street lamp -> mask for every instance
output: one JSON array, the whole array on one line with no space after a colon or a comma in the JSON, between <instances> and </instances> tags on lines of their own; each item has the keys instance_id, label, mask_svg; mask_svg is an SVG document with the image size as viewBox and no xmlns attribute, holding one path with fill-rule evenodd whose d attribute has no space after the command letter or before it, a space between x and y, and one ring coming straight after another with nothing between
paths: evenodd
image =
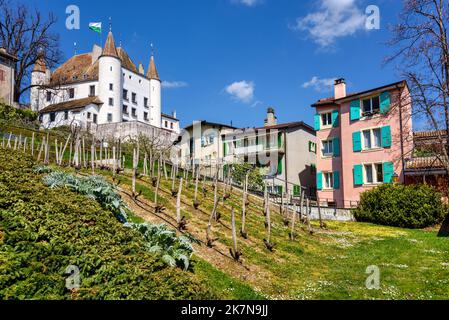
<instances>
[{"instance_id":1,"label":"street lamp","mask_svg":"<svg viewBox=\"0 0 449 320\"><path fill-rule=\"evenodd\" d=\"M394 173L392 177L392 180L394 184L398 184L399 180L399 175L396 173Z\"/></svg>"}]
</instances>

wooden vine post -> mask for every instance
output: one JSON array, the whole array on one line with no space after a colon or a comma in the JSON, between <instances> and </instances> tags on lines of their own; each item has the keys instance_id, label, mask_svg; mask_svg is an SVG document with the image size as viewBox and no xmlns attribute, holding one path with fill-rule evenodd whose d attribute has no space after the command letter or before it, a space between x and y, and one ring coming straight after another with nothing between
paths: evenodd
<instances>
[{"instance_id":1,"label":"wooden vine post","mask_svg":"<svg viewBox=\"0 0 449 320\"><path fill-rule=\"evenodd\" d=\"M133 150L133 162L132 179L132 188L133 196L137 195L136 194L136 184L137 166L137 152L135 148ZM100 148L100 155L101 153L102 152Z\"/></svg>"},{"instance_id":2,"label":"wooden vine post","mask_svg":"<svg viewBox=\"0 0 449 320\"><path fill-rule=\"evenodd\" d=\"M248 183L249 173L247 173L245 177L245 180L243 188L242 203L242 211L241 228L240 232L241 236L245 239L249 238L248 237L246 229L246 215L247 197L248 197L247 193L248 187Z\"/></svg>"},{"instance_id":3,"label":"wooden vine post","mask_svg":"<svg viewBox=\"0 0 449 320\"><path fill-rule=\"evenodd\" d=\"M242 254L240 250L238 250L237 242L236 227L235 219L234 208L232 208L231 213L232 234L233 242L233 248L230 248L230 253L234 260L238 262L239 261Z\"/></svg>"},{"instance_id":4,"label":"wooden vine post","mask_svg":"<svg viewBox=\"0 0 449 320\"><path fill-rule=\"evenodd\" d=\"M193 205L196 210L197 210L200 204L198 200L198 191L199 175L199 171L198 169L196 170L195 185L194 198Z\"/></svg>"},{"instance_id":5,"label":"wooden vine post","mask_svg":"<svg viewBox=\"0 0 449 320\"><path fill-rule=\"evenodd\" d=\"M181 231L183 231L186 229L187 221L186 222L185 216L181 217L181 198L183 182L181 177L180 185L179 183L179 188L177 196L176 210L177 218L178 229Z\"/></svg>"},{"instance_id":6,"label":"wooden vine post","mask_svg":"<svg viewBox=\"0 0 449 320\"><path fill-rule=\"evenodd\" d=\"M266 221L267 235L267 239L264 239L265 246L266 246L268 250L272 252L274 250L275 244L273 243L271 243L271 221L270 206L268 203L266 211Z\"/></svg>"}]
</instances>

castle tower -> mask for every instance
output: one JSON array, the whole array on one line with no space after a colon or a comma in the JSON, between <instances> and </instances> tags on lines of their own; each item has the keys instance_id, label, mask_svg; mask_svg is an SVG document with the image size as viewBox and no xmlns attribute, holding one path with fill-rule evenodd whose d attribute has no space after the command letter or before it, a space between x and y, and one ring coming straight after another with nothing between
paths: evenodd
<instances>
[{"instance_id":1,"label":"castle tower","mask_svg":"<svg viewBox=\"0 0 449 320\"><path fill-rule=\"evenodd\" d=\"M122 100L123 85L122 72L122 66L113 37L112 30L108 34L106 42L99 60L99 87L98 89L99 97L103 104L100 109L98 123L114 123L122 121L122 108L121 104Z\"/></svg>"},{"instance_id":2,"label":"castle tower","mask_svg":"<svg viewBox=\"0 0 449 320\"><path fill-rule=\"evenodd\" d=\"M161 84L155 63L153 54L150 60L150 63L148 69L147 76L150 80L150 95L151 115L151 119L150 124L156 127L161 128Z\"/></svg>"},{"instance_id":3,"label":"castle tower","mask_svg":"<svg viewBox=\"0 0 449 320\"><path fill-rule=\"evenodd\" d=\"M50 70L46 66L44 55L43 53L40 53L36 61L33 69L31 75L31 86L32 84L30 99L31 109L36 112L43 108L44 108L44 99L45 99L44 94L46 93L41 90L40 86L48 85L50 81Z\"/></svg>"}]
</instances>

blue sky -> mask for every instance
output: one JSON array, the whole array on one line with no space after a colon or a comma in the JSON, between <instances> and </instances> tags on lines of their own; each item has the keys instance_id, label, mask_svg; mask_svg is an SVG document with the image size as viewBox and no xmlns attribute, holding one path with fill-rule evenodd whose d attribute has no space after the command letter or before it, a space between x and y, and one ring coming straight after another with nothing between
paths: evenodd
<instances>
[{"instance_id":1,"label":"blue sky","mask_svg":"<svg viewBox=\"0 0 449 320\"><path fill-rule=\"evenodd\" d=\"M360 91L400 80L394 65L383 66L383 60L391 50L385 43L391 36L387 25L394 24L401 9L401 2L394 0L196 0L145 0L111 1L95 0L28 0L25 2L44 11L53 11L59 18L55 31L61 35L61 46L66 58L73 55L75 41L78 53L90 51L93 44L100 41L100 37L88 29L89 22L103 22L104 33L108 28L108 20L112 16L112 27L117 44L121 41L135 63L142 62L147 67L151 52L150 43L154 43L156 50L156 61L161 79L165 81L163 92L163 111L168 113L175 108L183 126L201 119L244 127L261 126L268 106L274 106L280 122L303 121L312 124L314 110L310 106L315 100L333 95L331 80L337 77L346 77L349 92ZM379 30L365 30L365 10L369 4L379 6L381 22ZM81 30L69 30L65 27L66 7L73 4L80 8Z\"/></svg>"}]
</instances>

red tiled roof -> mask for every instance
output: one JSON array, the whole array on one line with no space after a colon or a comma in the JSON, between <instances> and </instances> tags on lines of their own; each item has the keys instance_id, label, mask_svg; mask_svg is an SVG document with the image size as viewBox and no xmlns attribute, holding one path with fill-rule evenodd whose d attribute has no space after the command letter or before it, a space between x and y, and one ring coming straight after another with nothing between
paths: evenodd
<instances>
[{"instance_id":1,"label":"red tiled roof","mask_svg":"<svg viewBox=\"0 0 449 320\"><path fill-rule=\"evenodd\" d=\"M407 160L406 161L406 169L427 169L444 168L444 166L442 162L439 158L435 157L417 157Z\"/></svg>"}]
</instances>

